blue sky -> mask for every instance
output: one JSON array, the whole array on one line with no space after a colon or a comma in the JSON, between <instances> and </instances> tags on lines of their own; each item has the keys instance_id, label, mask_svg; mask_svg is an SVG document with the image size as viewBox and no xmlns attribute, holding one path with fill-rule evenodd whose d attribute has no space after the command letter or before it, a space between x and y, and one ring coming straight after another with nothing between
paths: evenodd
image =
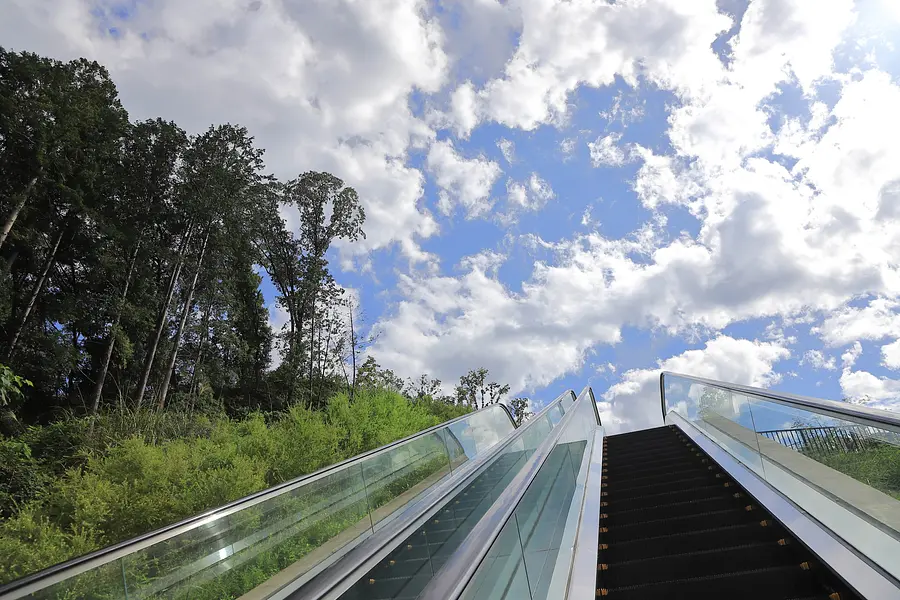
<instances>
[{"instance_id":1,"label":"blue sky","mask_svg":"<svg viewBox=\"0 0 900 600\"><path fill-rule=\"evenodd\" d=\"M497 379L541 403L569 388L593 385L605 423L614 431L658 424L656 377L662 368L820 397L852 398L889 409L900 406L900 60L900 11L891 0L835 0L824 6L799 0L625 0L607 3L596 0L258 0L140 0L11 0L0 28L5 46L66 58L85 55L107 65L133 118L162 116L196 132L215 122L244 123L266 150L267 168L285 179L311 169L332 171L358 190L368 213L366 241L334 248L331 258L338 281L359 297L361 324L378 338L369 350L380 363L407 377L426 372L450 384L470 367L486 366Z\"/></svg>"}]
</instances>

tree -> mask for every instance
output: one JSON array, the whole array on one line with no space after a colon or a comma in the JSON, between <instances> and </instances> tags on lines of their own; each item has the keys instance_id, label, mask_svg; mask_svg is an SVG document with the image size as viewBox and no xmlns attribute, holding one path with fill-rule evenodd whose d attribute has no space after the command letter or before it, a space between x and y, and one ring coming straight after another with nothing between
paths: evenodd
<instances>
[{"instance_id":1,"label":"tree","mask_svg":"<svg viewBox=\"0 0 900 600\"><path fill-rule=\"evenodd\" d=\"M105 330L106 338L90 399L90 413L97 413L117 338L125 334L120 328L123 312L133 307L128 306L129 294L140 256L146 263L161 250L158 245L154 247L153 227L162 227L165 214L173 199L176 167L184 151L187 140L185 132L172 123L159 119L137 123L131 127L123 149L118 192L109 206L105 221L108 225L105 233L109 236L110 262L109 280L120 279L120 293L108 302L110 323ZM124 276L120 275L121 267L125 267ZM120 261L122 256L128 256L124 263Z\"/></svg>"},{"instance_id":2,"label":"tree","mask_svg":"<svg viewBox=\"0 0 900 600\"><path fill-rule=\"evenodd\" d=\"M374 357L370 355L365 360L359 369L356 378L359 386L362 387L387 389L402 393L405 387L404 380L389 369L383 369L376 361Z\"/></svg>"},{"instance_id":3,"label":"tree","mask_svg":"<svg viewBox=\"0 0 900 600\"><path fill-rule=\"evenodd\" d=\"M510 391L510 385L501 385L495 382L488 382L489 371L485 368L471 369L467 374L460 377L459 382L455 389L455 395L457 404L469 406L475 409L479 409L498 402Z\"/></svg>"},{"instance_id":4,"label":"tree","mask_svg":"<svg viewBox=\"0 0 900 600\"><path fill-rule=\"evenodd\" d=\"M533 413L528 410L530 401L527 397L518 397L511 400L510 405L514 420L517 427L521 426L525 421L533 416Z\"/></svg>"}]
</instances>

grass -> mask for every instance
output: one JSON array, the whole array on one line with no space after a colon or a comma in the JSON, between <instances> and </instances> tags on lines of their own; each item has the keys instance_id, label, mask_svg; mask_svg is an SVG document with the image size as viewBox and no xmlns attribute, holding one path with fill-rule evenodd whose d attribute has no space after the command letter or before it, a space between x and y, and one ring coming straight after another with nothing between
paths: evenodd
<instances>
[{"instance_id":1,"label":"grass","mask_svg":"<svg viewBox=\"0 0 900 600\"><path fill-rule=\"evenodd\" d=\"M808 456L871 487L900 500L900 448L889 444L877 443L861 450L850 452L831 452L811 451L803 452Z\"/></svg>"}]
</instances>

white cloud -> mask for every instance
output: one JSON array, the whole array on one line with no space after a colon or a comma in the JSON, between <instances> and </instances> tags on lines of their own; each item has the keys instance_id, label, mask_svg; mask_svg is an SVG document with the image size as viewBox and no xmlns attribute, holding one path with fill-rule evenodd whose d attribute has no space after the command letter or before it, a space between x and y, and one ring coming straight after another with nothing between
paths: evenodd
<instances>
[{"instance_id":1,"label":"white cloud","mask_svg":"<svg viewBox=\"0 0 900 600\"><path fill-rule=\"evenodd\" d=\"M417 206L425 183L419 171L406 165L408 148L425 146L434 133L410 112L407 101L414 90L435 93L446 83L450 65L442 46L442 31L415 0L252 2L237 0L183 2L178 0L132 3L126 18L116 18L110 10L103 21L102 4L70 0L14 0L4 3L0 32L4 45L65 59L85 56L107 66L133 119L170 118L191 132L203 131L212 123L239 123L246 126L266 151L267 167L285 179L307 170L329 170L357 188L367 213L366 239L344 251L360 252L397 243L415 253L418 239L437 232L430 214ZM107 32L112 25L119 31L116 37Z\"/></svg>"},{"instance_id":2,"label":"white cloud","mask_svg":"<svg viewBox=\"0 0 900 600\"><path fill-rule=\"evenodd\" d=\"M511 179L507 180L507 212L499 217L502 222L509 223L516 221L519 213L523 211L537 211L544 207L548 201L554 198L555 194L550 184L536 173L532 173L526 184L517 182Z\"/></svg>"},{"instance_id":3,"label":"white cloud","mask_svg":"<svg viewBox=\"0 0 900 600\"><path fill-rule=\"evenodd\" d=\"M593 217L593 206L587 206L582 214L581 223L582 226L595 228L599 225L600 221Z\"/></svg>"},{"instance_id":4,"label":"white cloud","mask_svg":"<svg viewBox=\"0 0 900 600\"><path fill-rule=\"evenodd\" d=\"M840 383L844 396L852 401L863 403L870 407L896 411L900 409L900 380L876 376L866 371L853 371L845 368L840 379Z\"/></svg>"},{"instance_id":5,"label":"white cloud","mask_svg":"<svg viewBox=\"0 0 900 600\"><path fill-rule=\"evenodd\" d=\"M804 355L801 364L809 364L812 368L822 370L833 370L837 369L835 357L824 355L822 351L818 350L809 350Z\"/></svg>"},{"instance_id":6,"label":"white cloud","mask_svg":"<svg viewBox=\"0 0 900 600\"><path fill-rule=\"evenodd\" d=\"M502 138L497 141L497 145L508 164L512 164L515 159L515 146L513 142L504 138Z\"/></svg>"},{"instance_id":7,"label":"white cloud","mask_svg":"<svg viewBox=\"0 0 900 600\"><path fill-rule=\"evenodd\" d=\"M529 179L529 187L534 198L541 204L545 203L556 196L548 182L540 177L537 173L532 173Z\"/></svg>"},{"instance_id":8,"label":"white cloud","mask_svg":"<svg viewBox=\"0 0 900 600\"><path fill-rule=\"evenodd\" d=\"M526 207L528 204L528 193L525 187L522 183L516 182L511 179L507 181L507 193L508 203L513 206L520 207Z\"/></svg>"},{"instance_id":9,"label":"white cloud","mask_svg":"<svg viewBox=\"0 0 900 600\"><path fill-rule=\"evenodd\" d=\"M862 353L862 344L857 340L846 352L841 355L842 366L845 371L854 365L856 361Z\"/></svg>"},{"instance_id":10,"label":"white cloud","mask_svg":"<svg viewBox=\"0 0 900 600\"><path fill-rule=\"evenodd\" d=\"M467 159L460 156L455 149L452 142L447 140L433 142L426 159L426 166L441 190L438 206L445 215L451 214L455 205L461 205L465 210L467 219L486 215L492 207L491 188L501 173L499 166L494 162L482 157Z\"/></svg>"},{"instance_id":11,"label":"white cloud","mask_svg":"<svg viewBox=\"0 0 900 600\"><path fill-rule=\"evenodd\" d=\"M609 4L603 3L569 2L550 3L543 0L524 0L508 7L521 15L522 27L519 45L501 76L488 81L474 96L474 108L464 112L464 130L470 130L473 119L490 119L508 126L531 130L544 123L565 121L569 94L581 85L596 87L612 84L617 74L634 86L639 72L652 82L667 88L683 89L701 86L704 80L721 69L721 64L709 48L717 35L731 27L730 19L718 12L714 0L683 2L663 0Z\"/></svg>"},{"instance_id":12,"label":"white cloud","mask_svg":"<svg viewBox=\"0 0 900 600\"><path fill-rule=\"evenodd\" d=\"M575 151L577 142L576 138L572 137L567 137L561 141L559 146L561 151L565 158L569 158Z\"/></svg>"},{"instance_id":13,"label":"white cloud","mask_svg":"<svg viewBox=\"0 0 900 600\"><path fill-rule=\"evenodd\" d=\"M695 175L679 166L676 159L670 156L658 155L651 150L635 144L632 149L632 155L643 162L637 173L633 186L638 198L644 206L650 209L657 209L661 204L690 205L704 192Z\"/></svg>"},{"instance_id":14,"label":"white cloud","mask_svg":"<svg viewBox=\"0 0 900 600\"><path fill-rule=\"evenodd\" d=\"M881 349L882 355L882 364L886 367L892 369L900 369L900 338L889 344L883 345Z\"/></svg>"},{"instance_id":15,"label":"white cloud","mask_svg":"<svg viewBox=\"0 0 900 600\"><path fill-rule=\"evenodd\" d=\"M740 85L756 96L761 97L773 92L775 84L788 78L791 72L808 92L816 80L830 75L832 68L832 51L840 43L843 33L855 20L853 0L831 0L826 10L809 2L784 0L753 0L743 16L740 32L733 43L733 70Z\"/></svg>"},{"instance_id":16,"label":"white cloud","mask_svg":"<svg viewBox=\"0 0 900 600\"><path fill-rule=\"evenodd\" d=\"M624 94L620 91L615 97L612 105L608 111L600 111L599 116L610 123L617 122L623 127L635 122L640 121L644 116L645 100L640 102L629 100L624 101Z\"/></svg>"},{"instance_id":17,"label":"white cloud","mask_svg":"<svg viewBox=\"0 0 900 600\"><path fill-rule=\"evenodd\" d=\"M626 162L626 155L623 149L618 146L622 134L614 133L604 136L600 136L593 142L588 142L588 146L591 159L593 166L598 167L604 166L615 167L624 165Z\"/></svg>"},{"instance_id":18,"label":"white cloud","mask_svg":"<svg viewBox=\"0 0 900 600\"><path fill-rule=\"evenodd\" d=\"M842 346L858 340L878 340L887 337L899 338L900 332L900 302L884 298L874 298L863 308L851 307L845 307L832 313L818 326L811 329L812 333L817 334L830 346Z\"/></svg>"},{"instance_id":19,"label":"white cloud","mask_svg":"<svg viewBox=\"0 0 900 600\"><path fill-rule=\"evenodd\" d=\"M658 362L658 369L633 369L623 373L620 381L610 387L603 395L603 401L598 403L602 421L608 433L662 425L659 385L659 377L661 370L759 387L765 387L778 381L779 375L773 371L773 364L789 357L790 351L775 343L763 342L720 336L706 342L705 348L688 351Z\"/></svg>"}]
</instances>

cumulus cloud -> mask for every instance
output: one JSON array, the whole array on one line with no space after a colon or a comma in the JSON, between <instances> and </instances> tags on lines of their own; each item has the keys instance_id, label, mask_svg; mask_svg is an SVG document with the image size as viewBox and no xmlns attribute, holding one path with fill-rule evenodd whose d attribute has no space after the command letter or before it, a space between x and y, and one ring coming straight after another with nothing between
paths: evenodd
<instances>
[{"instance_id":1,"label":"cumulus cloud","mask_svg":"<svg viewBox=\"0 0 900 600\"><path fill-rule=\"evenodd\" d=\"M896 370L900 368L900 338L889 344L883 345L881 349L882 357L882 363L885 367Z\"/></svg>"},{"instance_id":2,"label":"cumulus cloud","mask_svg":"<svg viewBox=\"0 0 900 600\"><path fill-rule=\"evenodd\" d=\"M826 356L821 350L808 350L804 355L801 364L809 364L812 368L822 370L833 370L837 369L835 357L831 356Z\"/></svg>"},{"instance_id":3,"label":"cumulus cloud","mask_svg":"<svg viewBox=\"0 0 900 600\"><path fill-rule=\"evenodd\" d=\"M659 376L662 371L666 371L760 387L765 387L778 381L779 376L773 369L774 364L789 357L789 350L775 343L737 339L727 336L719 336L706 343L704 348L693 350L659 361L656 369L633 369L623 373L621 379L607 390L598 404L602 422L609 433L662 425L659 385Z\"/></svg>"},{"instance_id":4,"label":"cumulus cloud","mask_svg":"<svg viewBox=\"0 0 900 600\"><path fill-rule=\"evenodd\" d=\"M832 313L819 325L812 328L812 332L819 335L826 343L832 346L841 346L859 340L878 340L887 337L900 338L900 302L885 298L875 298L863 307L844 307Z\"/></svg>"},{"instance_id":5,"label":"cumulus cloud","mask_svg":"<svg viewBox=\"0 0 900 600\"><path fill-rule=\"evenodd\" d=\"M841 360L843 368L845 371L854 365L856 361L862 353L862 344L857 340L846 352L841 355Z\"/></svg>"},{"instance_id":6,"label":"cumulus cloud","mask_svg":"<svg viewBox=\"0 0 900 600\"><path fill-rule=\"evenodd\" d=\"M698 86L711 75L715 78L722 65L708 47L718 34L731 28L731 19L718 12L714 0L701 0L689 3L663 0L629 3L548 3L541 0L526 0L508 8L521 14L522 27L519 45L505 66L503 74L488 81L479 89L465 92L473 103L458 122L465 121L464 129L471 130L471 121L489 119L511 127L532 130L544 123L563 122L567 115L569 95L580 85L597 87L612 84L617 74L633 85L637 84L639 72L649 80L668 88L683 89Z\"/></svg>"},{"instance_id":7,"label":"cumulus cloud","mask_svg":"<svg viewBox=\"0 0 900 600\"><path fill-rule=\"evenodd\" d=\"M530 211L537 211L543 208L551 199L555 198L555 193L549 183L536 173L532 173L526 183L518 182L511 179L507 180L507 211L498 216L500 222L511 223L516 221L520 213Z\"/></svg>"},{"instance_id":8,"label":"cumulus cloud","mask_svg":"<svg viewBox=\"0 0 900 600\"><path fill-rule=\"evenodd\" d=\"M418 240L437 231L433 218L418 206L424 183L421 172L406 165L409 148L425 146L435 134L409 110L408 99L413 90L435 93L446 83L450 67L437 22L426 15L416 0L386 0L369 2L289 0L251 3L238 0L183 2L176 0L131 3L128 11L103 10L103 4L66 0L13 0L4 4L0 33L6 47L29 50L67 60L84 55L107 66L133 119L161 117L174 120L191 132L203 131L212 123L236 122L246 126L266 150L267 167L285 179L307 170L326 170L339 175L358 190L367 213L366 239L344 250L357 253L398 243L413 253L418 250Z\"/></svg>"},{"instance_id":9,"label":"cumulus cloud","mask_svg":"<svg viewBox=\"0 0 900 600\"><path fill-rule=\"evenodd\" d=\"M608 135L599 137L593 142L588 142L588 146L591 159L593 166L598 167L604 166L613 167L621 166L625 164L627 159L625 151L618 144L621 138L621 134L614 133Z\"/></svg>"},{"instance_id":10,"label":"cumulus cloud","mask_svg":"<svg viewBox=\"0 0 900 600\"><path fill-rule=\"evenodd\" d=\"M867 371L855 371L846 368L840 377L840 384L845 398L858 403L863 403L870 407L888 410L900 410L900 380L892 379L885 377L878 377Z\"/></svg>"},{"instance_id":11,"label":"cumulus cloud","mask_svg":"<svg viewBox=\"0 0 900 600\"><path fill-rule=\"evenodd\" d=\"M463 207L467 217L472 218L486 215L492 207L491 188L502 172L497 163L480 156L472 159L463 158L456 150L450 140L442 140L432 144L426 159L426 166L441 189L438 207L446 215L450 215L456 205Z\"/></svg>"}]
</instances>

